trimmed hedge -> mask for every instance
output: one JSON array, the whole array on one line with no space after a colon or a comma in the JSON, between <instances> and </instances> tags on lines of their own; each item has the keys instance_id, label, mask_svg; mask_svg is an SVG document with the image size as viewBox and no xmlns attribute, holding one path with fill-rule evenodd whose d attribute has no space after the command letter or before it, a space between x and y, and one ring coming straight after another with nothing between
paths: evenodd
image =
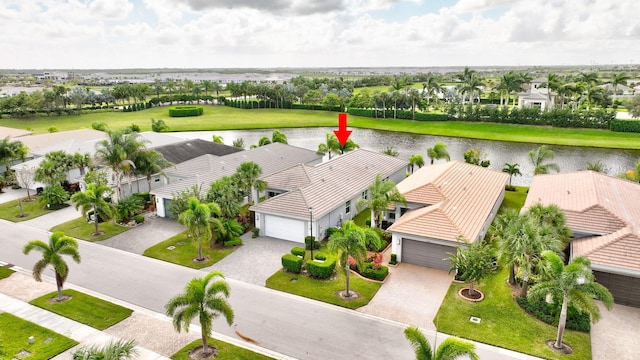
<instances>
[{"instance_id":1,"label":"trimmed hedge","mask_svg":"<svg viewBox=\"0 0 640 360\"><path fill-rule=\"evenodd\" d=\"M199 116L203 114L203 106L173 106L169 108L169 117L182 117Z\"/></svg>"},{"instance_id":2,"label":"trimmed hedge","mask_svg":"<svg viewBox=\"0 0 640 360\"><path fill-rule=\"evenodd\" d=\"M287 271L293 273L300 273L302 269L303 259L295 255L290 254L286 254L282 256L281 261L283 268Z\"/></svg>"},{"instance_id":3,"label":"trimmed hedge","mask_svg":"<svg viewBox=\"0 0 640 360\"><path fill-rule=\"evenodd\" d=\"M230 247L242 245L243 243L242 239L240 237L236 237L232 239L227 241L226 241L223 243L224 247Z\"/></svg>"},{"instance_id":4,"label":"trimmed hedge","mask_svg":"<svg viewBox=\"0 0 640 360\"><path fill-rule=\"evenodd\" d=\"M397 263L397 255L398 254L392 253L390 257L390 259L389 264L396 265Z\"/></svg>"},{"instance_id":5,"label":"trimmed hedge","mask_svg":"<svg viewBox=\"0 0 640 360\"><path fill-rule=\"evenodd\" d=\"M300 256L303 258L305 257L306 251L304 248L300 247L293 247L291 250L291 254L298 256Z\"/></svg>"},{"instance_id":6,"label":"trimmed hedge","mask_svg":"<svg viewBox=\"0 0 640 360\"><path fill-rule=\"evenodd\" d=\"M407 110L396 110L396 119L404 119L420 121L446 121L450 118L447 114L439 113L432 113L416 112L412 114L412 112ZM392 119L393 117L393 110L387 109L384 114L382 109L365 109L351 108L347 110L349 115L376 118L382 118L385 114L385 118Z\"/></svg>"},{"instance_id":7,"label":"trimmed hedge","mask_svg":"<svg viewBox=\"0 0 640 360\"><path fill-rule=\"evenodd\" d=\"M323 261L327 259L327 257L324 253L318 252L317 251L314 255L314 259Z\"/></svg>"},{"instance_id":8,"label":"trimmed hedge","mask_svg":"<svg viewBox=\"0 0 640 360\"><path fill-rule=\"evenodd\" d=\"M339 231L339 228L331 227L326 229L326 238L330 238L335 232Z\"/></svg>"},{"instance_id":9,"label":"trimmed hedge","mask_svg":"<svg viewBox=\"0 0 640 360\"><path fill-rule=\"evenodd\" d=\"M560 311L560 306L554 304L550 304L544 301L530 301L526 298L522 297L516 297L516 300L520 307L528 313L546 323L552 325L557 325L558 316ZM567 310L567 315L566 328L568 329L586 332L590 332L590 318L588 314L578 312L574 307L570 305Z\"/></svg>"},{"instance_id":10,"label":"trimmed hedge","mask_svg":"<svg viewBox=\"0 0 640 360\"><path fill-rule=\"evenodd\" d=\"M320 242L316 241L315 240L315 236L305 236L305 249L307 250L311 250L311 246L313 246L314 251L315 250L320 248Z\"/></svg>"},{"instance_id":11,"label":"trimmed hedge","mask_svg":"<svg viewBox=\"0 0 640 360\"><path fill-rule=\"evenodd\" d=\"M622 119L613 119L610 124L610 129L615 132L629 132L640 133L640 120Z\"/></svg>"},{"instance_id":12,"label":"trimmed hedge","mask_svg":"<svg viewBox=\"0 0 640 360\"><path fill-rule=\"evenodd\" d=\"M306 268L307 272L310 276L318 278L323 279L329 278L334 272L336 265L336 258L329 256L323 262L313 261L306 261Z\"/></svg>"},{"instance_id":13,"label":"trimmed hedge","mask_svg":"<svg viewBox=\"0 0 640 360\"><path fill-rule=\"evenodd\" d=\"M378 269L374 269L372 263L366 263L362 266L362 270L360 272L361 275L367 278L380 281L384 280L388 274L389 270L387 266L381 265Z\"/></svg>"}]
</instances>

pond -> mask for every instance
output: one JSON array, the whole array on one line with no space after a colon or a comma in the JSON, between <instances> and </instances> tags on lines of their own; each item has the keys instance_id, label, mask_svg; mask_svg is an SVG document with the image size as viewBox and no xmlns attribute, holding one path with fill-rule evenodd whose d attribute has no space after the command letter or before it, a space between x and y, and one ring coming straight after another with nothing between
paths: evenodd
<instances>
[{"instance_id":1,"label":"pond","mask_svg":"<svg viewBox=\"0 0 640 360\"><path fill-rule=\"evenodd\" d=\"M451 159L464 161L463 153L470 148L481 148L491 162L490 169L501 170L505 163L518 163L522 176L513 177L513 185L530 186L533 174L533 166L530 162L528 152L538 147L538 144L506 142L437 136L412 134L397 132L354 128L350 138L363 148L375 151L382 151L386 148L392 146L399 152L399 157L405 159L415 154L421 154L428 165L429 159L426 154L426 149L439 141L446 143ZM633 168L640 157L640 150L626 150L548 145L556 153L553 162L558 164L562 172L581 170L586 168L588 162L601 161L605 166L609 175L617 175ZM252 144L257 144L258 140L264 136L271 137L272 130L232 130L228 131L204 131L171 133L175 136L185 138L198 138L211 141L214 134L223 136L225 144L231 145L236 138L243 138L247 148ZM292 128L280 130L287 136L290 145L316 150L319 144L325 141L325 134L334 130L333 128Z\"/></svg>"}]
</instances>

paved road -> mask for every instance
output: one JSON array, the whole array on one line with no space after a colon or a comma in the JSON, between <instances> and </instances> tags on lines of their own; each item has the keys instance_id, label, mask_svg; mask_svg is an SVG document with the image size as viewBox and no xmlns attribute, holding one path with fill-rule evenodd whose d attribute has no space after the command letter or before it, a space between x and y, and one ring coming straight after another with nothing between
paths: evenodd
<instances>
[{"instance_id":1,"label":"paved road","mask_svg":"<svg viewBox=\"0 0 640 360\"><path fill-rule=\"evenodd\" d=\"M403 336L404 325L371 316L230 279L228 279L231 289L231 305L236 315L237 330L258 342L260 346L300 359L370 359L374 358L403 359L413 359L412 349ZM69 282L157 312L163 312L165 303L182 289L189 280L205 273L200 271L186 268L100 245L83 241L80 242L81 264L70 263ZM31 239L48 239L48 234L41 230L0 220L0 260L25 268L30 269L40 256L34 252L27 257L21 253L22 246ZM526 359L526 356L479 344L478 351L482 359ZM213 329L229 336L235 336L233 329L221 320L216 320ZM439 335L441 341L445 335Z\"/></svg>"}]
</instances>

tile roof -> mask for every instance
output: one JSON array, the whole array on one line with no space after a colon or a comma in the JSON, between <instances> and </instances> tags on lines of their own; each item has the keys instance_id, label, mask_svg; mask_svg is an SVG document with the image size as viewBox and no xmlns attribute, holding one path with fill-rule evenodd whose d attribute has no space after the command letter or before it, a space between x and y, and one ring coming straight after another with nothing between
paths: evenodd
<instances>
[{"instance_id":1,"label":"tile roof","mask_svg":"<svg viewBox=\"0 0 640 360\"><path fill-rule=\"evenodd\" d=\"M406 213L387 229L388 231L452 241L456 241L460 235L471 241L475 241L481 234L482 229L496 202L501 195L508 180L509 176L505 173L458 161L452 161L445 163L423 167L402 182L398 184L398 190L406 197L408 202L425 206Z\"/></svg>"},{"instance_id":2,"label":"tile roof","mask_svg":"<svg viewBox=\"0 0 640 360\"><path fill-rule=\"evenodd\" d=\"M28 147L30 153L35 154L39 154L42 150L64 142L72 140L83 141L101 140L107 138L107 134L101 131L90 129L81 129L79 130L74 130L36 135L27 136L19 138L22 143Z\"/></svg>"},{"instance_id":3,"label":"tile roof","mask_svg":"<svg viewBox=\"0 0 640 360\"><path fill-rule=\"evenodd\" d=\"M175 164L178 164L195 158L202 155L208 154L218 156L223 156L244 150L242 149L201 139L196 139L184 140L180 139L180 141L169 144L153 147L153 149L160 153L169 161Z\"/></svg>"},{"instance_id":4,"label":"tile roof","mask_svg":"<svg viewBox=\"0 0 640 360\"><path fill-rule=\"evenodd\" d=\"M284 174L277 174L271 177L274 183L269 182L269 188L281 188L300 186L295 189L267 200L252 207L253 211L275 214L281 214L293 217L305 218L309 216L308 208L313 207L314 216L320 218L345 202L368 188L379 173L386 177L406 168L408 161L380 153L363 149L359 149L343 155L335 157L328 161L318 165L287 169ZM297 178L290 181L285 178L287 174L296 174Z\"/></svg>"},{"instance_id":5,"label":"tile roof","mask_svg":"<svg viewBox=\"0 0 640 360\"><path fill-rule=\"evenodd\" d=\"M174 192L185 190L196 184L204 185L206 192L208 185L225 176L232 175L241 163L252 161L261 166L263 177L300 163L310 163L318 160L322 157L314 151L280 143L273 143L268 145L234 153L223 156L203 155L176 165L166 170L167 176L182 178L184 179L152 191L153 194L166 198L171 198Z\"/></svg>"},{"instance_id":6,"label":"tile roof","mask_svg":"<svg viewBox=\"0 0 640 360\"><path fill-rule=\"evenodd\" d=\"M573 256L587 256L593 264L616 267L640 272L640 184L591 171L579 171L568 173L538 175L534 177L523 210L537 203L545 205L555 204L564 211L568 228L573 230L601 235L573 240Z\"/></svg>"}]
</instances>

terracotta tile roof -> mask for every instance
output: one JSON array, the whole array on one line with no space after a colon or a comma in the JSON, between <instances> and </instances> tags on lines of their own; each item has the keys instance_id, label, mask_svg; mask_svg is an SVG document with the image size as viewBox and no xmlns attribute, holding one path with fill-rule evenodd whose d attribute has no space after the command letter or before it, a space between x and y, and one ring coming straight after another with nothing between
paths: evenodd
<instances>
[{"instance_id":1,"label":"terracotta tile roof","mask_svg":"<svg viewBox=\"0 0 640 360\"><path fill-rule=\"evenodd\" d=\"M263 176L262 180L266 181L269 189L274 189L290 191L309 185L312 181L309 172L313 168L303 164L297 164L289 168L267 176Z\"/></svg>"},{"instance_id":2,"label":"terracotta tile roof","mask_svg":"<svg viewBox=\"0 0 640 360\"><path fill-rule=\"evenodd\" d=\"M335 157L328 161L312 167L308 166L304 167L310 182L292 191L274 197L252 207L251 210L274 214L285 214L292 217L306 218L309 216L308 207L313 207L314 217L320 218L326 214L368 188L374 180L377 174L381 174L386 177L406 168L408 161L364 149L359 149L343 155ZM291 169L291 173L295 171L300 175L300 169ZM351 208L355 211L356 206L354 202ZM304 177L300 183L305 183ZM270 187L275 185L270 183Z\"/></svg>"},{"instance_id":3,"label":"terracotta tile roof","mask_svg":"<svg viewBox=\"0 0 640 360\"><path fill-rule=\"evenodd\" d=\"M387 229L388 231L453 241L457 241L458 236L462 235L467 240L475 241L481 234L482 229L496 202L500 197L508 180L509 176L505 173L458 161L450 162L424 167L397 185L398 189L406 197L408 202L426 205L421 208L407 212Z\"/></svg>"},{"instance_id":4,"label":"terracotta tile roof","mask_svg":"<svg viewBox=\"0 0 640 360\"><path fill-rule=\"evenodd\" d=\"M575 172L534 176L523 210L537 203L545 205L555 204L565 212L568 227L572 230L603 235L573 240L573 256L587 256L593 264L640 271L640 184L591 171Z\"/></svg>"}]
</instances>

